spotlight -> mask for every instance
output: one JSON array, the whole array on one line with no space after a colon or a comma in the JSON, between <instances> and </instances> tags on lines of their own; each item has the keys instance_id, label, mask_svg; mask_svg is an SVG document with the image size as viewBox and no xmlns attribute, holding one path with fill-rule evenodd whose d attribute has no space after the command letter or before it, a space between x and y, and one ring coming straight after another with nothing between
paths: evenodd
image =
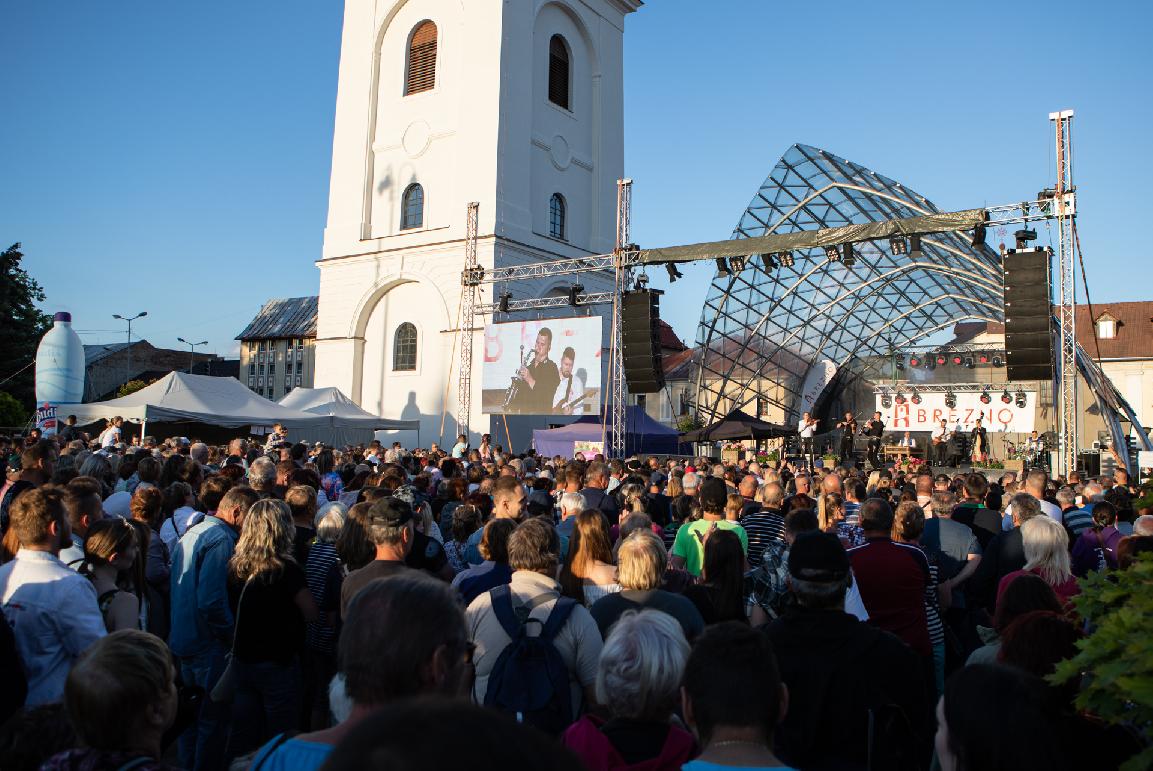
<instances>
[{"instance_id":1,"label":"spotlight","mask_svg":"<svg viewBox=\"0 0 1153 771\"><path fill-rule=\"evenodd\" d=\"M984 390L979 397L981 402L986 405L991 403L992 399L991 395L989 394L988 390Z\"/></svg>"},{"instance_id":2,"label":"spotlight","mask_svg":"<svg viewBox=\"0 0 1153 771\"><path fill-rule=\"evenodd\" d=\"M890 395L886 392L882 394L881 404L884 409L889 409L892 405L892 399Z\"/></svg>"},{"instance_id":3,"label":"spotlight","mask_svg":"<svg viewBox=\"0 0 1153 771\"><path fill-rule=\"evenodd\" d=\"M920 394L915 390L911 394L910 401L915 405L920 405L922 402L922 398Z\"/></svg>"},{"instance_id":4,"label":"spotlight","mask_svg":"<svg viewBox=\"0 0 1153 771\"><path fill-rule=\"evenodd\" d=\"M787 268L793 267L795 262L794 257L791 251L778 253L778 258L781 266Z\"/></svg>"},{"instance_id":5,"label":"spotlight","mask_svg":"<svg viewBox=\"0 0 1153 771\"><path fill-rule=\"evenodd\" d=\"M511 292L504 292L499 297L499 311L503 313L509 313L509 306L512 296Z\"/></svg>"},{"instance_id":6,"label":"spotlight","mask_svg":"<svg viewBox=\"0 0 1153 771\"><path fill-rule=\"evenodd\" d=\"M850 243L846 243L843 248L843 261L846 267L853 267L856 262L855 251L853 245Z\"/></svg>"},{"instance_id":7,"label":"spotlight","mask_svg":"<svg viewBox=\"0 0 1153 771\"><path fill-rule=\"evenodd\" d=\"M995 354L992 358L992 365L997 368L1004 366L1004 362L1003 357L999 354Z\"/></svg>"},{"instance_id":8,"label":"spotlight","mask_svg":"<svg viewBox=\"0 0 1153 771\"><path fill-rule=\"evenodd\" d=\"M901 371L905 371L905 364L903 356L899 356L894 359L896 369Z\"/></svg>"},{"instance_id":9,"label":"spotlight","mask_svg":"<svg viewBox=\"0 0 1153 771\"><path fill-rule=\"evenodd\" d=\"M930 354L925 357L925 367L930 370L935 370L937 365L935 355Z\"/></svg>"},{"instance_id":10,"label":"spotlight","mask_svg":"<svg viewBox=\"0 0 1153 771\"><path fill-rule=\"evenodd\" d=\"M939 365L945 365L948 360L944 353L938 353L935 357L936 363Z\"/></svg>"},{"instance_id":11,"label":"spotlight","mask_svg":"<svg viewBox=\"0 0 1153 771\"><path fill-rule=\"evenodd\" d=\"M973 369L975 365L974 360L972 356L966 356L963 362L964 366L969 369Z\"/></svg>"},{"instance_id":12,"label":"spotlight","mask_svg":"<svg viewBox=\"0 0 1153 771\"><path fill-rule=\"evenodd\" d=\"M914 258L919 258L923 256L923 252L921 242L921 238L918 234L910 237L910 244L909 255Z\"/></svg>"},{"instance_id":13,"label":"spotlight","mask_svg":"<svg viewBox=\"0 0 1153 771\"><path fill-rule=\"evenodd\" d=\"M717 257L715 260L718 275L720 276L731 275L728 265L723 257Z\"/></svg>"},{"instance_id":14,"label":"spotlight","mask_svg":"<svg viewBox=\"0 0 1153 771\"><path fill-rule=\"evenodd\" d=\"M729 258L730 271L731 270L733 274L738 274L742 272L746 264L747 258L746 256L734 256Z\"/></svg>"},{"instance_id":15,"label":"spotlight","mask_svg":"<svg viewBox=\"0 0 1153 771\"><path fill-rule=\"evenodd\" d=\"M920 366L924 363L921 357L916 354L912 354L909 359L909 366L915 368Z\"/></svg>"},{"instance_id":16,"label":"spotlight","mask_svg":"<svg viewBox=\"0 0 1153 771\"><path fill-rule=\"evenodd\" d=\"M1022 390L1018 390L1015 396L1015 403L1018 409L1024 409L1027 405L1027 396Z\"/></svg>"},{"instance_id":17,"label":"spotlight","mask_svg":"<svg viewBox=\"0 0 1153 771\"><path fill-rule=\"evenodd\" d=\"M1022 229L1014 232L1016 247L1019 250L1023 250L1028 249L1029 242L1037 239L1037 231L1032 229Z\"/></svg>"},{"instance_id":18,"label":"spotlight","mask_svg":"<svg viewBox=\"0 0 1153 771\"><path fill-rule=\"evenodd\" d=\"M971 247L977 247L985 245L986 235L986 229L985 225L977 225L974 229L974 234L971 243Z\"/></svg>"},{"instance_id":19,"label":"spotlight","mask_svg":"<svg viewBox=\"0 0 1153 771\"><path fill-rule=\"evenodd\" d=\"M568 294L568 301L571 306L577 306L579 303L578 295L584 291L584 286L580 284L574 284L569 287Z\"/></svg>"},{"instance_id":20,"label":"spotlight","mask_svg":"<svg viewBox=\"0 0 1153 771\"><path fill-rule=\"evenodd\" d=\"M1005 389L1000 397L1003 404L1009 404L1013 402L1013 396Z\"/></svg>"},{"instance_id":21,"label":"spotlight","mask_svg":"<svg viewBox=\"0 0 1153 771\"><path fill-rule=\"evenodd\" d=\"M766 272L774 270L778 267L777 261L773 254L765 253L760 255L764 268Z\"/></svg>"},{"instance_id":22,"label":"spotlight","mask_svg":"<svg viewBox=\"0 0 1153 771\"><path fill-rule=\"evenodd\" d=\"M957 404L957 396L952 392L950 391L946 393L944 402L946 407L949 409L955 409Z\"/></svg>"},{"instance_id":23,"label":"spotlight","mask_svg":"<svg viewBox=\"0 0 1153 771\"><path fill-rule=\"evenodd\" d=\"M674 282L678 279L683 277L683 275L679 270L676 264L672 262L667 262L665 266L670 283Z\"/></svg>"},{"instance_id":24,"label":"spotlight","mask_svg":"<svg viewBox=\"0 0 1153 771\"><path fill-rule=\"evenodd\" d=\"M908 250L908 245L904 237L899 235L890 236L890 248L893 256L897 256L907 254Z\"/></svg>"},{"instance_id":25,"label":"spotlight","mask_svg":"<svg viewBox=\"0 0 1153 771\"><path fill-rule=\"evenodd\" d=\"M964 359L961 354L957 353L953 353L950 360L953 366L959 366L963 364Z\"/></svg>"},{"instance_id":26,"label":"spotlight","mask_svg":"<svg viewBox=\"0 0 1153 771\"><path fill-rule=\"evenodd\" d=\"M638 292L646 289L649 282L649 278L646 273L641 272L637 277L635 283L635 288Z\"/></svg>"},{"instance_id":27,"label":"spotlight","mask_svg":"<svg viewBox=\"0 0 1153 771\"><path fill-rule=\"evenodd\" d=\"M829 245L824 248L826 258L831 261L840 261L840 253L836 245Z\"/></svg>"},{"instance_id":28,"label":"spotlight","mask_svg":"<svg viewBox=\"0 0 1153 771\"><path fill-rule=\"evenodd\" d=\"M898 391L895 398L895 402L897 405L901 405L905 404L906 400L905 396L899 391Z\"/></svg>"}]
</instances>

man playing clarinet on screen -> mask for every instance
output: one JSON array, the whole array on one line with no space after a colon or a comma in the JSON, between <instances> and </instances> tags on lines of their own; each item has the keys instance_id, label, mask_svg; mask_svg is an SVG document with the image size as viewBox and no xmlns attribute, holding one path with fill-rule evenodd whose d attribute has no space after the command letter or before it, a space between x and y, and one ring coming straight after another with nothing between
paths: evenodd
<instances>
[{"instance_id":1,"label":"man playing clarinet on screen","mask_svg":"<svg viewBox=\"0 0 1153 771\"><path fill-rule=\"evenodd\" d=\"M521 395L519 412L527 414L550 414L553 410L552 398L555 393L560 380L557 365L548 358L552 342L552 331L547 327L541 327L536 338L531 361L521 367L518 374L527 386L527 390Z\"/></svg>"}]
</instances>

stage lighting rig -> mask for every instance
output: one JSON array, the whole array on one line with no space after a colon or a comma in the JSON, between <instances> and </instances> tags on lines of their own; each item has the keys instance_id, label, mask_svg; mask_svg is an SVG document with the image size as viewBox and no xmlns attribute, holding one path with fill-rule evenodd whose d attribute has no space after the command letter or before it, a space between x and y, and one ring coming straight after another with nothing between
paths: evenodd
<instances>
[{"instance_id":1,"label":"stage lighting rig","mask_svg":"<svg viewBox=\"0 0 1153 771\"><path fill-rule=\"evenodd\" d=\"M835 245L830 245L825 247L824 248L824 252L827 259L831 261L840 261L840 253L838 247Z\"/></svg>"},{"instance_id":2,"label":"stage lighting rig","mask_svg":"<svg viewBox=\"0 0 1153 771\"><path fill-rule=\"evenodd\" d=\"M1016 407L1020 409L1024 409L1027 405L1027 396L1022 390L1017 390L1015 397L1015 401Z\"/></svg>"},{"instance_id":3,"label":"stage lighting rig","mask_svg":"<svg viewBox=\"0 0 1153 771\"><path fill-rule=\"evenodd\" d=\"M936 364L942 366L947 363L948 359L944 353L936 353L935 358Z\"/></svg>"},{"instance_id":4,"label":"stage lighting rig","mask_svg":"<svg viewBox=\"0 0 1153 771\"><path fill-rule=\"evenodd\" d=\"M954 366L961 366L964 362L964 357L959 353L954 353L951 357L951 364Z\"/></svg>"},{"instance_id":5,"label":"stage lighting rig","mask_svg":"<svg viewBox=\"0 0 1153 771\"><path fill-rule=\"evenodd\" d=\"M949 409L955 409L957 404L957 399L956 395L952 391L948 391L945 396L945 401L944 399L945 406Z\"/></svg>"},{"instance_id":6,"label":"stage lighting rig","mask_svg":"<svg viewBox=\"0 0 1153 771\"><path fill-rule=\"evenodd\" d=\"M977 225L974 229L974 234L971 243L971 247L979 247L984 245L986 240L986 225Z\"/></svg>"},{"instance_id":7,"label":"stage lighting rig","mask_svg":"<svg viewBox=\"0 0 1153 771\"><path fill-rule=\"evenodd\" d=\"M909 256L915 259L923 258L923 253L921 241L921 237L918 235L914 235L910 237Z\"/></svg>"},{"instance_id":8,"label":"stage lighting rig","mask_svg":"<svg viewBox=\"0 0 1153 771\"><path fill-rule=\"evenodd\" d=\"M1030 241L1035 241L1038 237L1037 231L1033 229L1023 229L1015 231L1014 235L1017 249L1022 250L1028 249Z\"/></svg>"},{"instance_id":9,"label":"stage lighting rig","mask_svg":"<svg viewBox=\"0 0 1153 771\"><path fill-rule=\"evenodd\" d=\"M973 369L975 366L974 358L971 356L965 356L963 362L964 367L968 369Z\"/></svg>"},{"instance_id":10,"label":"stage lighting rig","mask_svg":"<svg viewBox=\"0 0 1153 771\"><path fill-rule=\"evenodd\" d=\"M843 247L843 262L846 267L853 267L856 262L855 250L852 243L846 243Z\"/></svg>"},{"instance_id":11,"label":"stage lighting rig","mask_svg":"<svg viewBox=\"0 0 1153 771\"><path fill-rule=\"evenodd\" d=\"M883 392L881 399L881 404L884 409L888 409L892 407L892 398L888 392Z\"/></svg>"},{"instance_id":12,"label":"stage lighting rig","mask_svg":"<svg viewBox=\"0 0 1153 771\"><path fill-rule=\"evenodd\" d=\"M1002 403L1007 404L1011 404L1013 401L1013 396L1006 390L1004 390L1000 398Z\"/></svg>"},{"instance_id":13,"label":"stage lighting rig","mask_svg":"<svg viewBox=\"0 0 1153 771\"><path fill-rule=\"evenodd\" d=\"M994 354L992 358L992 366L999 368L1004 366L1004 360L1001 354Z\"/></svg>"},{"instance_id":14,"label":"stage lighting rig","mask_svg":"<svg viewBox=\"0 0 1153 771\"><path fill-rule=\"evenodd\" d=\"M898 405L903 405L906 403L906 399L902 392L898 391L895 397L895 403Z\"/></svg>"},{"instance_id":15,"label":"stage lighting rig","mask_svg":"<svg viewBox=\"0 0 1153 771\"><path fill-rule=\"evenodd\" d=\"M982 403L987 405L991 403L992 399L990 394L986 388L981 394L979 398Z\"/></svg>"},{"instance_id":16,"label":"stage lighting rig","mask_svg":"<svg viewBox=\"0 0 1153 771\"><path fill-rule=\"evenodd\" d=\"M900 371L905 371L905 362L903 356L897 356L894 360L895 368Z\"/></svg>"},{"instance_id":17,"label":"stage lighting rig","mask_svg":"<svg viewBox=\"0 0 1153 771\"><path fill-rule=\"evenodd\" d=\"M731 275L728 265L723 257L717 257L715 259L718 275L723 276Z\"/></svg>"},{"instance_id":18,"label":"stage lighting rig","mask_svg":"<svg viewBox=\"0 0 1153 771\"><path fill-rule=\"evenodd\" d=\"M507 291L500 294L498 308L501 313L509 313L509 305L512 298L512 293Z\"/></svg>"},{"instance_id":19,"label":"stage lighting rig","mask_svg":"<svg viewBox=\"0 0 1153 771\"><path fill-rule=\"evenodd\" d=\"M777 269L778 265L777 261L774 255L769 253L765 253L760 255L761 260L764 266L765 271L768 272Z\"/></svg>"},{"instance_id":20,"label":"stage lighting rig","mask_svg":"<svg viewBox=\"0 0 1153 771\"><path fill-rule=\"evenodd\" d=\"M668 274L669 282L674 283L678 278L683 278L683 274L679 270L676 264L677 263L669 262L664 264Z\"/></svg>"},{"instance_id":21,"label":"stage lighting rig","mask_svg":"<svg viewBox=\"0 0 1153 771\"><path fill-rule=\"evenodd\" d=\"M909 362L909 366L915 368L921 366L924 362L922 358L917 354L910 354Z\"/></svg>"},{"instance_id":22,"label":"stage lighting rig","mask_svg":"<svg viewBox=\"0 0 1153 771\"><path fill-rule=\"evenodd\" d=\"M788 268L792 268L795 262L793 253L790 251L782 252L777 254L781 267Z\"/></svg>"},{"instance_id":23,"label":"stage lighting rig","mask_svg":"<svg viewBox=\"0 0 1153 771\"><path fill-rule=\"evenodd\" d=\"M574 306L579 305L579 294L584 292L585 287L581 284L572 284L568 290L568 299L569 305Z\"/></svg>"},{"instance_id":24,"label":"stage lighting rig","mask_svg":"<svg viewBox=\"0 0 1153 771\"><path fill-rule=\"evenodd\" d=\"M734 256L729 258L730 269L734 275L742 272L746 264L747 258L746 256Z\"/></svg>"},{"instance_id":25,"label":"stage lighting rig","mask_svg":"<svg viewBox=\"0 0 1153 771\"><path fill-rule=\"evenodd\" d=\"M922 402L922 398L920 394L914 389L911 394L910 401L915 405L920 405Z\"/></svg>"},{"instance_id":26,"label":"stage lighting rig","mask_svg":"<svg viewBox=\"0 0 1153 771\"><path fill-rule=\"evenodd\" d=\"M891 237L890 238L890 248L893 256L898 256L908 254L908 245L906 239L902 236L896 235Z\"/></svg>"}]
</instances>

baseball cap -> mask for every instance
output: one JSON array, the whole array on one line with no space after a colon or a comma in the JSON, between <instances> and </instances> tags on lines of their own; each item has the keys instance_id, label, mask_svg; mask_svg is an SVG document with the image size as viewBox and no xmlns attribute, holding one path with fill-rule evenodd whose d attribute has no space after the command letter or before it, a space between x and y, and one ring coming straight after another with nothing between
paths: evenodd
<instances>
[{"instance_id":1,"label":"baseball cap","mask_svg":"<svg viewBox=\"0 0 1153 771\"><path fill-rule=\"evenodd\" d=\"M367 514L367 524L382 524L386 526L397 527L405 524L413 519L413 509L410 503L397 497L393 496L383 498L373 503Z\"/></svg>"},{"instance_id":2,"label":"baseball cap","mask_svg":"<svg viewBox=\"0 0 1153 771\"><path fill-rule=\"evenodd\" d=\"M797 536L789 552L788 567L790 575L798 579L821 582L831 582L845 579L850 570L850 563L846 552L835 534L818 531L810 531Z\"/></svg>"}]
</instances>

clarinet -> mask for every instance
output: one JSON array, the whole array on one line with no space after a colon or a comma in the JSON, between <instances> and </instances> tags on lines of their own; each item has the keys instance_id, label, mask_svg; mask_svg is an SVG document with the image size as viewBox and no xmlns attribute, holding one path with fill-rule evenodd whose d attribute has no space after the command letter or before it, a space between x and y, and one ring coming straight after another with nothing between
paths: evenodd
<instances>
[{"instance_id":1,"label":"clarinet","mask_svg":"<svg viewBox=\"0 0 1153 771\"><path fill-rule=\"evenodd\" d=\"M506 397L502 406L502 412L508 410L513 403L520 395L525 382L519 375L512 376L512 381L506 393ZM519 358L523 360L522 366L527 368L534 354L531 350L527 357L524 354L524 345L520 345L520 354Z\"/></svg>"}]
</instances>

